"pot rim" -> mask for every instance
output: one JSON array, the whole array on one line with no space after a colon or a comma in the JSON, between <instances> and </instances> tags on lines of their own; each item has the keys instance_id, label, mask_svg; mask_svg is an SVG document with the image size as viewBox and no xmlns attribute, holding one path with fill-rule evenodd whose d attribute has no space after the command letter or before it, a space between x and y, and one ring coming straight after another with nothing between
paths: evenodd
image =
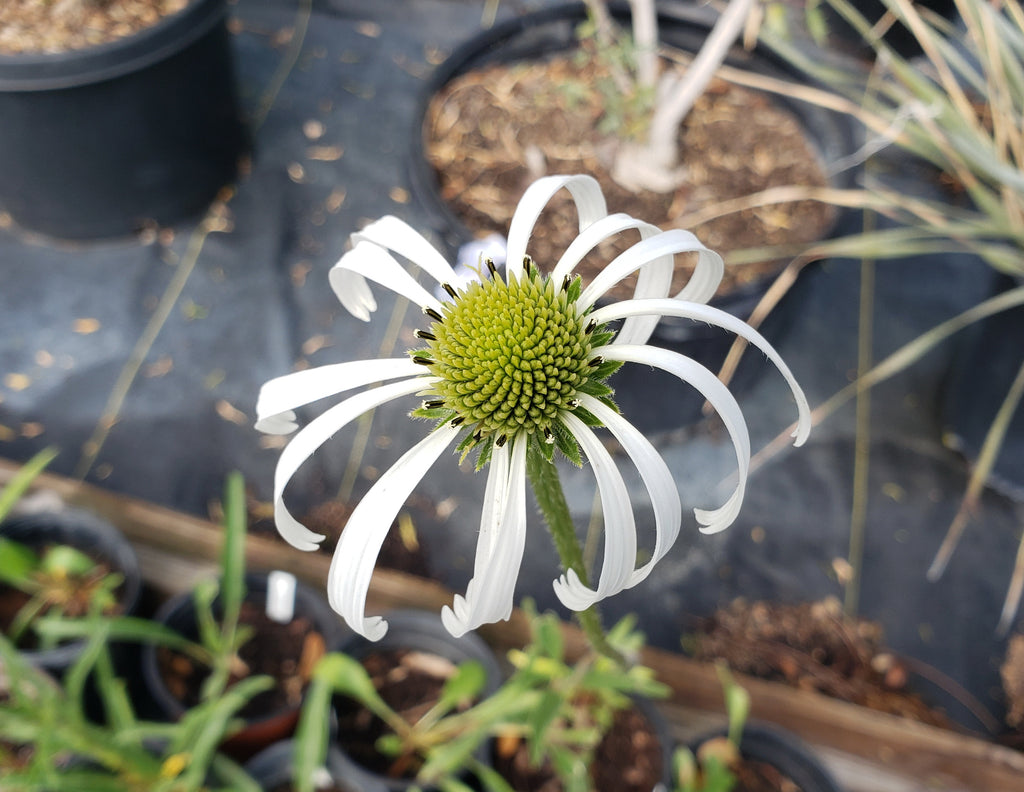
<instances>
[{"instance_id":1,"label":"pot rim","mask_svg":"<svg viewBox=\"0 0 1024 792\"><path fill-rule=\"evenodd\" d=\"M23 92L66 89L113 79L142 69L171 57L207 33L228 16L224 0L192 0L184 9L129 36L89 47L53 53L38 53L0 54L0 91Z\"/></svg>"},{"instance_id":2,"label":"pot rim","mask_svg":"<svg viewBox=\"0 0 1024 792\"><path fill-rule=\"evenodd\" d=\"M142 588L142 581L138 558L130 542L114 525L92 511L76 508L62 510L34 512L11 517L0 523L0 535L35 546L51 542L68 545L83 551L109 566L123 577L118 598L124 616L136 611ZM87 644L86 638L61 644L51 649L41 650L18 650L30 663L49 672L58 674L73 663ZM20 533L27 528L29 533Z\"/></svg>"}]
</instances>

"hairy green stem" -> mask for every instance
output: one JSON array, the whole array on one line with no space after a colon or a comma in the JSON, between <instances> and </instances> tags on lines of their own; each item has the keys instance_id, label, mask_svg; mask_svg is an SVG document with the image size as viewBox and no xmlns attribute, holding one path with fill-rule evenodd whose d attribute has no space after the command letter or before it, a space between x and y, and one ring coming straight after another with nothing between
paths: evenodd
<instances>
[{"instance_id":1,"label":"hairy green stem","mask_svg":"<svg viewBox=\"0 0 1024 792\"><path fill-rule=\"evenodd\" d=\"M583 554L555 465L547 459L535 440L531 438L527 451L527 475L565 571L574 570L583 584L589 586L588 577ZM591 607L575 614L592 648L623 666L627 665L625 658L609 643L596 606Z\"/></svg>"}]
</instances>

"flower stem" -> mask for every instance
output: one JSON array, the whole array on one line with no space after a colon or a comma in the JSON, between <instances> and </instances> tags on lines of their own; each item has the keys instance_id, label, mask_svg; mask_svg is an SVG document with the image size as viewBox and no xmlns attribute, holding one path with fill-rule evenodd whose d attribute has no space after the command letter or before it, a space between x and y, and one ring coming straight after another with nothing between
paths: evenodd
<instances>
[{"instance_id":1,"label":"flower stem","mask_svg":"<svg viewBox=\"0 0 1024 792\"><path fill-rule=\"evenodd\" d=\"M576 535L574 526L557 470L553 462L548 460L535 439L531 438L527 450L527 472L534 494L553 540L564 570L574 570L583 584L589 586L588 575L584 562L582 548ZM592 648L623 666L627 665L625 658L608 641L597 606L592 606L575 614Z\"/></svg>"}]
</instances>

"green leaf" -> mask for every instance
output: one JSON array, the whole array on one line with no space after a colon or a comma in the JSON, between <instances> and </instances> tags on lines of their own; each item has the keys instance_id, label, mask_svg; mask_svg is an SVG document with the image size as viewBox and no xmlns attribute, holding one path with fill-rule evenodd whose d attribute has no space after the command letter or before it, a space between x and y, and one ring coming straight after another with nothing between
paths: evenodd
<instances>
[{"instance_id":1,"label":"green leaf","mask_svg":"<svg viewBox=\"0 0 1024 792\"><path fill-rule=\"evenodd\" d=\"M539 706L528 717L530 761L532 765L539 765L547 750L546 739L548 730L556 718L562 711L563 705L568 703L562 693L554 690L543 691Z\"/></svg>"},{"instance_id":2,"label":"green leaf","mask_svg":"<svg viewBox=\"0 0 1024 792\"><path fill-rule=\"evenodd\" d=\"M330 679L326 678L326 673L314 674L307 688L297 728L295 733L293 763L293 782L296 792L315 792L313 777L316 769L324 764L328 746L331 705L334 687Z\"/></svg>"},{"instance_id":3,"label":"green leaf","mask_svg":"<svg viewBox=\"0 0 1024 792\"><path fill-rule=\"evenodd\" d=\"M444 710L455 709L470 704L481 693L487 681L487 673L482 664L474 660L470 660L460 664L454 674L446 680L441 692L437 708Z\"/></svg>"},{"instance_id":4,"label":"green leaf","mask_svg":"<svg viewBox=\"0 0 1024 792\"><path fill-rule=\"evenodd\" d=\"M97 565L95 560L77 548L67 545L56 545L47 549L40 561L40 571L47 575L74 576L85 576L95 569Z\"/></svg>"},{"instance_id":5,"label":"green leaf","mask_svg":"<svg viewBox=\"0 0 1024 792\"><path fill-rule=\"evenodd\" d=\"M247 527L246 500L244 479L241 473L233 470L226 479L224 495L224 522L225 534L221 562L221 587L222 626L226 637L232 635L237 626L239 611L245 596L245 550ZM227 643L232 646L233 640L228 637Z\"/></svg>"},{"instance_id":6,"label":"green leaf","mask_svg":"<svg viewBox=\"0 0 1024 792\"><path fill-rule=\"evenodd\" d=\"M22 496L31 486L34 481L60 452L54 447L47 447L36 454L14 475L0 493L0 520L3 520Z\"/></svg>"},{"instance_id":7,"label":"green leaf","mask_svg":"<svg viewBox=\"0 0 1024 792\"><path fill-rule=\"evenodd\" d=\"M28 546L5 537L0 536L0 581L25 592L27 587L33 589L32 573L38 569L40 564L39 556Z\"/></svg>"}]
</instances>

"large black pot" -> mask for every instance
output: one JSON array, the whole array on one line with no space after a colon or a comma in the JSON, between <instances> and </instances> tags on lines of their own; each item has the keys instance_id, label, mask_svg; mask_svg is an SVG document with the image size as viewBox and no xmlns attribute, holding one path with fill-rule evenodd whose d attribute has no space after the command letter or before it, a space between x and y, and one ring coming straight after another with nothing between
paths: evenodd
<instances>
[{"instance_id":1,"label":"large black pot","mask_svg":"<svg viewBox=\"0 0 1024 792\"><path fill-rule=\"evenodd\" d=\"M51 545L68 545L79 550L124 578L116 592L121 614L130 615L136 610L142 586L138 559L130 543L115 527L91 512L73 509L63 511L36 513L9 519L0 524L0 535L38 550ZM63 643L51 649L23 650L22 654L29 662L55 676L60 676L78 659L88 642L83 639Z\"/></svg>"},{"instance_id":2,"label":"large black pot","mask_svg":"<svg viewBox=\"0 0 1024 792\"><path fill-rule=\"evenodd\" d=\"M419 610L399 610L386 614L389 629L382 639L372 643L355 634L340 645L340 651L361 662L374 653L407 650L437 655L457 665L469 661L480 662L486 673L486 682L481 695L485 697L496 691L501 681L501 673L496 660L489 647L473 632L456 638L448 633L437 614ZM340 750L337 767L344 779L353 781L355 785L366 792L406 792L413 789L423 789L414 779L390 777L357 761L347 750L346 741L351 735L345 731L342 716L334 745ZM335 702L335 713L344 712L352 703L343 697L336 697ZM482 761L488 761L488 746L483 746L476 756ZM429 792L434 788L428 787L424 792Z\"/></svg>"},{"instance_id":3,"label":"large black pot","mask_svg":"<svg viewBox=\"0 0 1024 792\"><path fill-rule=\"evenodd\" d=\"M431 99L456 77L492 65L527 61L575 50L579 41L577 30L588 14L583 3L570 3L511 18L461 45L434 71L419 98L412 136L410 180L422 205L427 209L443 241L454 252L474 236L441 196L439 178L425 156L425 124ZM704 401L692 388L665 374L659 382L657 397L664 407L652 403L649 373L638 366L626 366L611 381L618 403L642 431L649 432L678 428L699 419ZM848 166L863 133L851 116L773 93L768 98L796 117L834 189L853 187L860 170ZM687 355L713 370L721 366L734 340L731 334L703 323L667 318L658 323L652 342ZM659 37L664 44L693 54L702 46L715 20L706 10L673 3L670 9L658 8ZM804 84L814 83L809 76L799 72L771 52L759 47L750 52L734 47L726 64L767 76ZM771 274L711 300L710 304L746 321L775 278ZM747 355L732 383L734 391L750 388L767 368L760 355ZM830 227L821 229L820 239L829 239L855 228L856 213L838 209ZM761 331L775 344L789 325L785 312L770 316ZM613 3L612 12L622 25L629 25L629 7ZM633 387L632 377L640 379L644 386Z\"/></svg>"},{"instance_id":4,"label":"large black pot","mask_svg":"<svg viewBox=\"0 0 1024 792\"><path fill-rule=\"evenodd\" d=\"M22 228L60 239L90 239L127 235L151 223L172 224L199 213L234 176L245 139L238 108L224 0L194 0L186 9L130 37L85 49L52 54L34 53L0 56L0 204Z\"/></svg>"}]
</instances>

